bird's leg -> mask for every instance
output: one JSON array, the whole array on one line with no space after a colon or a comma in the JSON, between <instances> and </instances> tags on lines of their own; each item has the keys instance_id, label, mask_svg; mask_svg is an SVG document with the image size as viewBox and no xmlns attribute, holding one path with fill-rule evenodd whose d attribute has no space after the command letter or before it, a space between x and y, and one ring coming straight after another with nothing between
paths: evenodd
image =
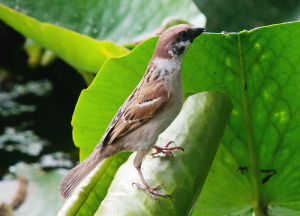
<instances>
[{"instance_id":1,"label":"bird's leg","mask_svg":"<svg viewBox=\"0 0 300 216\"><path fill-rule=\"evenodd\" d=\"M142 183L143 184L137 183L133 183L137 188L145 190L147 194L151 197L156 200L158 200L158 198L157 196L165 197L169 197L171 196L165 193L156 191L157 189L162 188L160 187L164 184L160 184L153 187L150 187L145 180L140 167L137 167L137 170L141 179Z\"/></svg>"},{"instance_id":2,"label":"bird's leg","mask_svg":"<svg viewBox=\"0 0 300 216\"><path fill-rule=\"evenodd\" d=\"M172 151L175 150L180 150L184 151L184 149L183 148L179 146L169 147L170 145L174 143L174 141L170 141L164 146L166 147L160 147L156 145L155 145L152 147L156 149L156 152L152 153L151 156L154 156L160 153L162 153L166 155L169 155L173 157L174 156Z\"/></svg>"},{"instance_id":3,"label":"bird's leg","mask_svg":"<svg viewBox=\"0 0 300 216\"><path fill-rule=\"evenodd\" d=\"M137 153L134 160L134 165L137 170L139 175L142 182L142 184L138 183L133 183L137 188L145 190L148 195L152 198L156 200L158 200L158 198L157 196L165 197L169 197L171 195L164 194L166 193L155 191L160 188L161 188L162 184L157 185L153 187L150 187L145 180L143 175L141 171L141 165L144 157L148 152L148 150L141 150L137 152Z\"/></svg>"}]
</instances>

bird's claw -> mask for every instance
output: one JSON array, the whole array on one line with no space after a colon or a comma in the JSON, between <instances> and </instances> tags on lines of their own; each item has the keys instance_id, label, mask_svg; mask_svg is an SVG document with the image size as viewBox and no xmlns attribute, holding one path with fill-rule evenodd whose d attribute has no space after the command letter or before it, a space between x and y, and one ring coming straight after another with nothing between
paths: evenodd
<instances>
[{"instance_id":1,"label":"bird's claw","mask_svg":"<svg viewBox=\"0 0 300 216\"><path fill-rule=\"evenodd\" d=\"M137 183L132 183L132 185L134 185L138 188L146 191L147 194L152 198L156 200L158 200L158 196L163 197L171 197L171 196L165 193L156 191L156 190L161 188L163 185L164 184L160 184L153 187L150 187L150 186Z\"/></svg>"},{"instance_id":2,"label":"bird's claw","mask_svg":"<svg viewBox=\"0 0 300 216\"><path fill-rule=\"evenodd\" d=\"M171 151L176 150L180 150L184 151L184 149L183 148L179 146L170 147L168 146L174 143L174 141L171 141L167 143L165 147L154 146L152 147L156 149L156 152L152 153L151 156L154 156L160 153L162 153L166 155L170 155L170 156L174 157L173 152Z\"/></svg>"}]
</instances>

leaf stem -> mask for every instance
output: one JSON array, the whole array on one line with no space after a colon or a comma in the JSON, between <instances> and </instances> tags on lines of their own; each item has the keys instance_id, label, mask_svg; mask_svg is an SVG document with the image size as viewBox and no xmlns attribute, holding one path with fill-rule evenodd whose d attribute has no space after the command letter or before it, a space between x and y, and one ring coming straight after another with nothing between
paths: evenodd
<instances>
[{"instance_id":1,"label":"leaf stem","mask_svg":"<svg viewBox=\"0 0 300 216\"><path fill-rule=\"evenodd\" d=\"M255 216L266 216L268 215L267 210L267 205L266 207L263 203L259 202L257 202L253 204L253 207Z\"/></svg>"}]
</instances>

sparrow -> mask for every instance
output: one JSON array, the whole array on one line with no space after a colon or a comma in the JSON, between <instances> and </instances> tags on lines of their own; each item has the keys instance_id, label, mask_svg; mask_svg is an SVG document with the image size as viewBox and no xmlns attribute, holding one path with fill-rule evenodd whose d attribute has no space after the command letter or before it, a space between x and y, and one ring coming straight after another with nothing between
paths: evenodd
<instances>
[{"instance_id":1,"label":"sparrow","mask_svg":"<svg viewBox=\"0 0 300 216\"><path fill-rule=\"evenodd\" d=\"M181 24L169 28L163 32L158 41L153 55L141 80L137 86L119 109L110 123L101 139L96 146L92 153L82 162L68 172L60 184L60 193L63 197L67 198L87 175L97 167L102 160L115 154L122 151L130 151L137 152L134 161L134 165L140 177L142 183L134 183L137 188L145 190L150 197L157 199L157 196L166 197L169 196L162 192L155 191L163 186L161 185L150 187L145 180L141 170L142 160L153 146L157 151L151 155L162 153L172 155L172 150L179 149L184 150L180 147L168 147L173 142L169 142L165 147L159 147L154 145L159 135L169 126L179 113L182 107L184 99L181 77L181 66L184 55L195 38L206 30L205 29L191 26L186 24Z\"/></svg>"}]
</instances>

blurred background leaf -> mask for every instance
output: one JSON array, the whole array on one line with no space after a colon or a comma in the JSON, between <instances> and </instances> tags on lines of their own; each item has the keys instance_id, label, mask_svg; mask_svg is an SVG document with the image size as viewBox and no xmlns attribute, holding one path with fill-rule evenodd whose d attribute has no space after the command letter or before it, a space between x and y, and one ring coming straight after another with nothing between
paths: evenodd
<instances>
[{"instance_id":1,"label":"blurred background leaf","mask_svg":"<svg viewBox=\"0 0 300 216\"><path fill-rule=\"evenodd\" d=\"M29 0L0 0L1 3L11 8L36 19L42 22L49 23L66 28L99 40L106 40L113 41L119 44L124 44L133 42L142 39L146 37L160 27L162 23L165 19L170 17L185 20L194 24L203 25L205 22L205 18L194 4L192 0L167 0L163 1L157 0L148 1L132 0L117 0L113 1L101 0L64 0L63 2L59 0L45 0L41 1Z\"/></svg>"},{"instance_id":2,"label":"blurred background leaf","mask_svg":"<svg viewBox=\"0 0 300 216\"><path fill-rule=\"evenodd\" d=\"M27 37L29 37L37 43L51 50L61 58L79 70L96 73L101 66L109 57L122 55L126 53L127 49L108 41L98 41L92 38L76 33L76 32L47 23L43 23L0 4L0 18L5 22Z\"/></svg>"},{"instance_id":3,"label":"blurred background leaf","mask_svg":"<svg viewBox=\"0 0 300 216\"><path fill-rule=\"evenodd\" d=\"M46 64L47 60L47 56L42 56L41 50L41 46L48 48L61 58L76 68L81 73L89 85L91 79L86 77L86 72L96 73L98 70L109 57L115 57L123 55L127 52L127 48L114 44L135 43L141 41L161 30L160 32L171 23L173 19L183 22L188 22L201 26L205 26L205 18L191 0L184 1L176 0L161 1L157 0L153 1L108 1L82 0L54 1L45 0L38 2L31 0L22 1L14 0L0 0L0 18L8 24L27 37L31 38L36 43L30 43L26 46L29 56L29 64L34 67L42 61L41 64ZM96 39L101 41L92 40L92 38Z\"/></svg>"},{"instance_id":4,"label":"blurred background leaf","mask_svg":"<svg viewBox=\"0 0 300 216\"><path fill-rule=\"evenodd\" d=\"M300 19L300 1L296 0L221 0L193 0L196 4L203 12L207 18L207 25L208 31L217 32L225 31L230 32L237 32L246 29L248 30L256 27L273 24L298 20Z\"/></svg>"}]
</instances>

